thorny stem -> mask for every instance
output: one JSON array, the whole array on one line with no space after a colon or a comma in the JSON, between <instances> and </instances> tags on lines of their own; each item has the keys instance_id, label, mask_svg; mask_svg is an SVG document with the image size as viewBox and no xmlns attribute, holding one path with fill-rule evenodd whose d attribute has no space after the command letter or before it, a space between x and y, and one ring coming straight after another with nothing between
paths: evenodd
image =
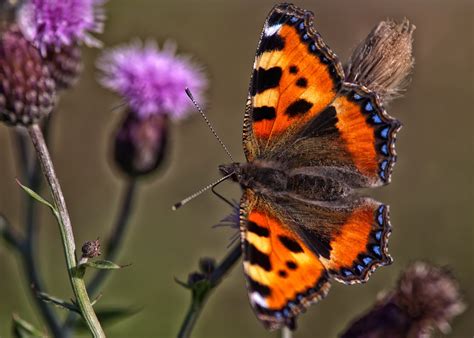
<instances>
[{"instance_id":1,"label":"thorny stem","mask_svg":"<svg viewBox=\"0 0 474 338\"><path fill-rule=\"evenodd\" d=\"M209 278L210 287L203 298L199 302L195 299L192 300L191 305L187 313L183 323L178 334L178 338L186 338L190 337L191 333L198 318L204 306L206 300L209 296L211 291L219 285L225 275L226 275L239 259L242 253L240 243L236 245L231 251L221 262L211 274Z\"/></svg>"},{"instance_id":2,"label":"thorny stem","mask_svg":"<svg viewBox=\"0 0 474 338\"><path fill-rule=\"evenodd\" d=\"M107 242L106 250L104 255L104 259L110 261L115 261L123 242L132 212L137 189L137 180L132 179L127 182L120 206L118 210L118 215L110 236ZM109 274L109 270L98 270L87 286L88 293L92 295L96 294L106 279ZM66 319L63 326L63 330L65 330L65 335L69 336L71 332L67 332L73 328L77 317L74 313L70 313Z\"/></svg>"},{"instance_id":3,"label":"thorny stem","mask_svg":"<svg viewBox=\"0 0 474 338\"><path fill-rule=\"evenodd\" d=\"M54 168L41 129L37 124L33 124L28 130L44 174L50 188L53 197L54 203L58 211L60 220L60 229L70 282L82 315L94 337L106 337L91 304L85 285L84 280L76 274L77 260L75 253L75 242L71 223L62 191L55 173Z\"/></svg>"}]
</instances>

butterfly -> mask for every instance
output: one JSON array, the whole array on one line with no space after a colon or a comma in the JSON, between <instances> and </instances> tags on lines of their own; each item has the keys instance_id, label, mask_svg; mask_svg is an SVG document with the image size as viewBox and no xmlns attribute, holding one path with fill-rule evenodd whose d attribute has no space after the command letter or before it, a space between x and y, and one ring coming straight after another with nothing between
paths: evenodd
<instances>
[{"instance_id":1,"label":"butterfly","mask_svg":"<svg viewBox=\"0 0 474 338\"><path fill-rule=\"evenodd\" d=\"M386 113L377 95L365 87L344 81L344 71L337 57L325 43L313 26L313 13L290 4L279 4L272 9L265 22L256 53L245 112L243 131L243 146L247 162L226 164L219 166L221 172L239 183L243 191L239 216L243 262L250 302L259 320L269 329L294 328L296 317L310 305L326 296L332 279L347 284L365 282L377 267L390 264L392 260L388 253L387 244L391 230L388 206L369 198L357 195L357 189L381 186L389 183L396 158L394 142L401 123Z\"/></svg>"}]
</instances>

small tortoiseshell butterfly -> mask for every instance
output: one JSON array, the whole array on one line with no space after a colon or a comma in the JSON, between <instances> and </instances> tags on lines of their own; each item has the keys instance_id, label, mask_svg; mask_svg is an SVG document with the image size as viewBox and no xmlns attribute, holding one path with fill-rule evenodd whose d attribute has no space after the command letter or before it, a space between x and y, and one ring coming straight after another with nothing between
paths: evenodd
<instances>
[{"instance_id":1,"label":"small tortoiseshell butterfly","mask_svg":"<svg viewBox=\"0 0 474 338\"><path fill-rule=\"evenodd\" d=\"M401 124L386 113L375 93L360 85L344 82L344 73L340 62L313 27L313 13L289 4L280 4L273 8L266 20L256 54L243 126L243 144L247 162L222 165L218 168L225 176L233 173L232 177L244 189L240 205L240 225L245 271L250 300L257 316L267 328L275 329L287 326L294 329L296 316L310 305L324 297L329 290L331 278L347 284L365 282L373 270L392 261L386 249L390 229L387 206L369 198L356 196L355 191L360 188L374 187L389 184L393 164L396 159L394 147L395 135Z\"/></svg>"}]
</instances>

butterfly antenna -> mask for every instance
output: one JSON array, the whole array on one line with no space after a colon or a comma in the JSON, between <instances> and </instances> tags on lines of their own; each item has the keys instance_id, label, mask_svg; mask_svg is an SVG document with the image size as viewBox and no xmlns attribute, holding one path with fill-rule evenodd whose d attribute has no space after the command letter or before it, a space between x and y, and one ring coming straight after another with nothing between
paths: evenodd
<instances>
[{"instance_id":1,"label":"butterfly antenna","mask_svg":"<svg viewBox=\"0 0 474 338\"><path fill-rule=\"evenodd\" d=\"M234 173L233 172L216 181L203 188L198 191L172 206L172 210L174 211L181 207L204 192L210 189L221 182L231 177Z\"/></svg>"},{"instance_id":2,"label":"butterfly antenna","mask_svg":"<svg viewBox=\"0 0 474 338\"><path fill-rule=\"evenodd\" d=\"M207 125L220 144L231 160L233 162L235 162L232 156L226 146L217 134L207 117L201 108L195 100L189 88L186 88L185 91L187 95L190 99L194 105L205 121Z\"/></svg>"}]
</instances>

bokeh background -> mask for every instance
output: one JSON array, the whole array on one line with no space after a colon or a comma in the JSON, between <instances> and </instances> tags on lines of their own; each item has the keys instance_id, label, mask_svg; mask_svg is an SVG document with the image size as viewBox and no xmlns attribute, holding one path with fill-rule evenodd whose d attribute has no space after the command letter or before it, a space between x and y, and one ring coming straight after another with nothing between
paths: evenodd
<instances>
[{"instance_id":1,"label":"bokeh background","mask_svg":"<svg viewBox=\"0 0 474 338\"><path fill-rule=\"evenodd\" d=\"M401 270L414 260L422 259L450 267L459 280L469 307L465 313L454 320L451 337L472 337L474 333L473 218L473 78L474 4L471 0L337 1L294 1L299 6L313 10L316 15L316 27L341 60L346 60L357 43L382 19L407 17L416 25L414 50L416 63L411 83L404 98L394 101L387 111L405 123L396 143L399 158L391 185L372 192L374 197L390 205L393 233L390 239L390 251L395 261L393 265L379 269L366 284L354 286L334 284L327 298L301 316L295 337L334 337L344 329L351 320L374 302L378 293L393 286ZM209 192L177 212L170 211L172 204L218 177L217 164L229 161L199 116L194 115L173 129L168 167L154 177L142 181L136 207L119 262L134 264L130 267L113 273L104 290L100 305L137 306L142 312L109 327L109 337L171 337L176 335L190 303L190 294L174 282L174 277L185 280L202 256L224 257L233 230L210 228L231 210ZM206 108L209 118L236 158L242 161L241 132L243 112L255 49L264 19L274 3L270 1L189 1L116 0L106 3L107 19L105 32L101 37L106 47L126 42L136 37L156 39L160 43L168 39L176 40L180 52L190 54L205 67L210 79ZM124 179L115 169L111 160L112 133L121 116L120 111L111 109L119 103L118 98L98 85L94 62L100 51L84 48L86 68L77 87L63 94L53 124L52 153L72 218L78 243L98 237L107 238L125 185ZM277 333L267 333L256 319L248 303L242 270L239 264L211 297L195 329L195 337L276 337ZM18 257L0 243L0 336L9 336L12 311L41 326L31 301ZM41 268L50 293L67 299L71 297L57 227L47 209L41 209L40 249ZM19 175L12 131L0 125L0 210L20 229L22 194L13 179ZM225 182L220 189L227 197L239 198L239 187Z\"/></svg>"}]
</instances>

